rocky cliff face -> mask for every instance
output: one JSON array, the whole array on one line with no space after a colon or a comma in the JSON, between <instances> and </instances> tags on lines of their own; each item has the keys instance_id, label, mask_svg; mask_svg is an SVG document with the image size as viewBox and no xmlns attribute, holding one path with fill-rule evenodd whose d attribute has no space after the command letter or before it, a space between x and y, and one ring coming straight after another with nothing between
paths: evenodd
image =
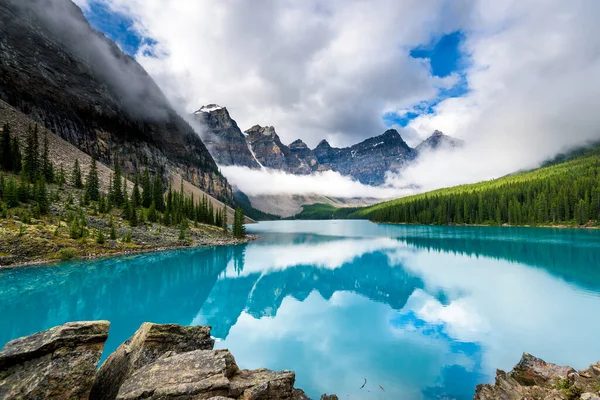
<instances>
[{"instance_id":1,"label":"rocky cliff face","mask_svg":"<svg viewBox=\"0 0 600 400\"><path fill-rule=\"evenodd\" d=\"M0 98L22 111L86 153L97 157L102 162L110 164L117 153L123 162L124 172L135 172L147 165L154 169L167 173L177 171L189 180L208 192L222 199L231 200L231 188L220 174L214 161L197 134L172 108L158 87L137 62L121 52L118 46L91 28L78 7L69 0L4 0L0 4Z\"/></svg>"},{"instance_id":2,"label":"rocky cliff face","mask_svg":"<svg viewBox=\"0 0 600 400\"><path fill-rule=\"evenodd\" d=\"M11 341L0 352L0 398L13 399L63 399L122 400L161 399L284 400L310 400L302 390L294 388L295 374L291 371L276 372L265 369L249 370L240 370L230 352L224 349L213 350L214 341L210 335L210 327L199 326L187 327L171 324L161 325L144 323L134 335L109 356L100 369L96 370L108 333L109 322L105 321L68 323L36 334ZM322 395L322 400L338 400L336 395Z\"/></svg>"},{"instance_id":3,"label":"rocky cliff face","mask_svg":"<svg viewBox=\"0 0 600 400\"><path fill-rule=\"evenodd\" d=\"M428 150L449 149L460 147L464 145L464 141L452 137L444 134L440 131L436 130L433 134L418 145L415 149L417 153Z\"/></svg>"},{"instance_id":4,"label":"rocky cliff face","mask_svg":"<svg viewBox=\"0 0 600 400\"><path fill-rule=\"evenodd\" d=\"M379 136L373 137L353 146L345 148L332 148L325 139L315 148L314 153L319 163L344 175L352 176L364 184L373 185L382 185L385 180L385 173L390 170L399 169L415 158L416 154L414 150L407 145L396 130L391 129Z\"/></svg>"},{"instance_id":5,"label":"rocky cliff face","mask_svg":"<svg viewBox=\"0 0 600 400\"><path fill-rule=\"evenodd\" d=\"M212 156L219 165L229 166L234 165L243 166L255 169L260 168L260 166L253 155L244 135L236 123L231 117L227 109L214 104L204 106L194 113L195 119L201 123L205 129L202 135L205 144Z\"/></svg>"},{"instance_id":6,"label":"rocky cliff face","mask_svg":"<svg viewBox=\"0 0 600 400\"><path fill-rule=\"evenodd\" d=\"M251 147L258 162L265 167L284 171L295 174L310 174L313 170L305 161L301 159L287 146L283 144L272 126L263 127L256 125L245 132L247 141Z\"/></svg>"}]
</instances>

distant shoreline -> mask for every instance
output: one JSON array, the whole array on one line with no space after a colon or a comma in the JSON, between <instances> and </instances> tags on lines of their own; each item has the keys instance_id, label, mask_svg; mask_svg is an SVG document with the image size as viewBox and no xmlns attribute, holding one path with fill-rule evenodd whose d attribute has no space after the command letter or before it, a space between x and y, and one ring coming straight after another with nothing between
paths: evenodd
<instances>
[{"instance_id":1,"label":"distant shoreline","mask_svg":"<svg viewBox=\"0 0 600 400\"><path fill-rule=\"evenodd\" d=\"M500 225L476 224L447 224L443 225L439 224L427 224L413 223L391 222L381 222L369 221L375 224L384 225L400 225L423 226L455 227L501 227L508 228L512 227L517 228L548 228L571 229L584 229L595 230L600 229L600 226L576 225L563 225L565 224L557 225L510 225L506 224Z\"/></svg>"}]
</instances>

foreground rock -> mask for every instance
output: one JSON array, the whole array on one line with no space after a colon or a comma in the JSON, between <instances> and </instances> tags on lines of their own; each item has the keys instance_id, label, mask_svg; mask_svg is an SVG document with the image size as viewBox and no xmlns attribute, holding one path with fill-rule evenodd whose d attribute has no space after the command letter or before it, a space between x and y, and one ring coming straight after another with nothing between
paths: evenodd
<instances>
[{"instance_id":1,"label":"foreground rock","mask_svg":"<svg viewBox=\"0 0 600 400\"><path fill-rule=\"evenodd\" d=\"M173 324L163 325L144 323L134 335L109 356L100 369L96 370L108 333L109 323L104 321L70 323L9 342L0 353L0 399L146 399L281 400L311 400L302 390L294 388L295 374L290 371L275 372L266 369L240 370L230 352L224 349L213 350L214 341L210 335L211 328L207 326L186 327ZM323 395L321 400L338 400L335 395Z\"/></svg>"},{"instance_id":2,"label":"foreground rock","mask_svg":"<svg viewBox=\"0 0 600 400\"><path fill-rule=\"evenodd\" d=\"M87 399L94 380L96 368L102 353L105 342L108 336L109 321L93 321L68 323L36 334L11 341L0 352L0 399L44 399L49 398L72 399Z\"/></svg>"},{"instance_id":3,"label":"foreground rock","mask_svg":"<svg viewBox=\"0 0 600 400\"><path fill-rule=\"evenodd\" d=\"M89 398L106 400L115 398L123 382L131 376L133 372L147 365L155 362L158 358L167 354L173 355L196 350L212 350L215 341L210 337L210 327L202 326L183 326L172 324L162 324L144 323L133 336L124 343L113 353L107 359L99 370Z\"/></svg>"},{"instance_id":4,"label":"foreground rock","mask_svg":"<svg viewBox=\"0 0 600 400\"><path fill-rule=\"evenodd\" d=\"M586 370L577 371L570 367L559 366L545 361L528 354L524 353L519 363L508 373L501 370L497 371L495 385L478 385L476 389L475 400L489 400L493 399L512 400L522 399L535 400L572 400L576 399L589 400L600 400L600 362L592 365Z\"/></svg>"},{"instance_id":5,"label":"foreground rock","mask_svg":"<svg viewBox=\"0 0 600 400\"><path fill-rule=\"evenodd\" d=\"M228 350L198 350L158 359L155 363L147 365L136 372L124 383L116 399L125 400L148 399L206 399L217 396L236 399L241 398L246 400L257 399L293 399L295 375L289 371L276 372L263 369L248 371L241 371L236 364L234 358Z\"/></svg>"}]
</instances>

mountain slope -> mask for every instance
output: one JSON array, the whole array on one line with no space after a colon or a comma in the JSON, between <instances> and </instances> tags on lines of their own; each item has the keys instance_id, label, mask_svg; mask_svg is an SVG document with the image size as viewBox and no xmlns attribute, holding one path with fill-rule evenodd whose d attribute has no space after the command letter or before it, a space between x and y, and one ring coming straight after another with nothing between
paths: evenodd
<instances>
[{"instance_id":1,"label":"mountain slope","mask_svg":"<svg viewBox=\"0 0 600 400\"><path fill-rule=\"evenodd\" d=\"M522 225L596 225L600 219L600 147L595 147L562 162L559 162L530 171L514 174L490 181L453 187L398 199L362 209L349 216L367 218L379 222L438 224L486 224L497 225L501 224Z\"/></svg>"},{"instance_id":2,"label":"mountain slope","mask_svg":"<svg viewBox=\"0 0 600 400\"><path fill-rule=\"evenodd\" d=\"M121 52L118 46L90 27L79 8L69 0L5 0L0 3L0 97L89 155L93 155L106 164L111 164L117 153L123 162L125 172L136 172L146 165L155 170L179 172L188 180L211 194L227 201L232 199L231 188L220 174L214 161L199 137L193 130L172 108L158 87L137 62Z\"/></svg>"}]
</instances>

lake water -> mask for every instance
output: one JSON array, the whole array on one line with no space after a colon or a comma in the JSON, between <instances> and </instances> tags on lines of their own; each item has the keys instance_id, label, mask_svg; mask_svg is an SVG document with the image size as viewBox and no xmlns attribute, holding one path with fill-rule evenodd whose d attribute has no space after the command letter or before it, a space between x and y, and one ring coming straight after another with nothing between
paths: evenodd
<instances>
[{"instance_id":1,"label":"lake water","mask_svg":"<svg viewBox=\"0 0 600 400\"><path fill-rule=\"evenodd\" d=\"M142 322L212 325L218 347L230 348L241 368L291 369L297 372L297 385L316 398L323 392L337 393L341 399L471 399L477 383L493 382L496 368L510 369L525 351L553 362L583 368L600 359L600 232L584 230L489 227L440 227L377 225L364 221L287 221L261 223L247 227L250 232L259 234L261 239L248 245L194 249L39 267L0 271L0 343L69 321L103 319L111 321L110 335L105 348L105 356L134 333Z\"/></svg>"}]
</instances>

